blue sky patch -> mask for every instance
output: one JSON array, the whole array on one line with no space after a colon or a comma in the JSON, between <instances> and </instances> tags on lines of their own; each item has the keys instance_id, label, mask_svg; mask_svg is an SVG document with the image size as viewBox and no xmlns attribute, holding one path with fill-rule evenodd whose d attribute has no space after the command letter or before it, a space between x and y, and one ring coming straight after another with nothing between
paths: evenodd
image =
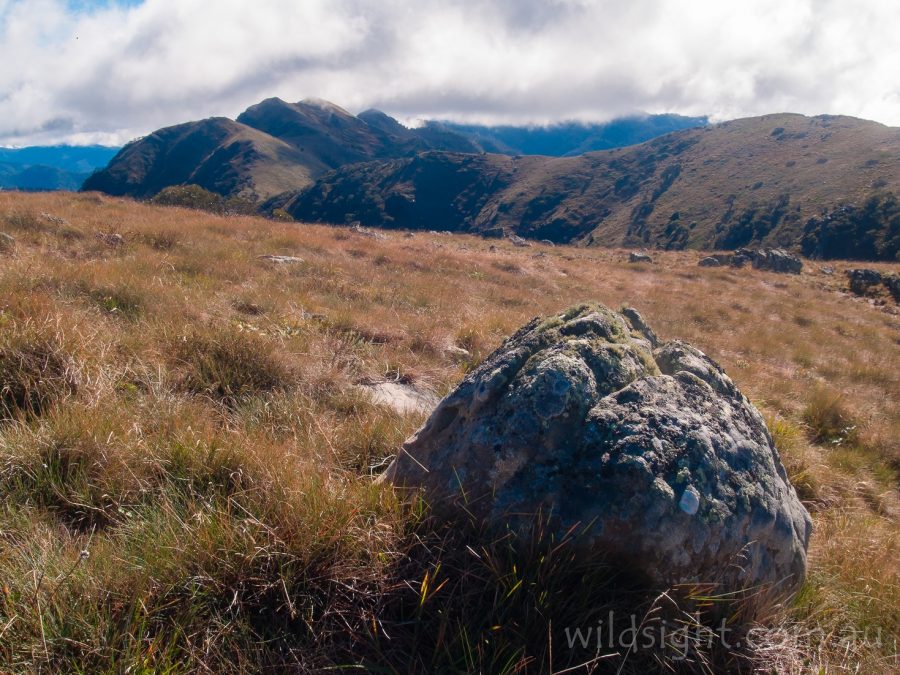
<instances>
[{"instance_id":1,"label":"blue sky patch","mask_svg":"<svg viewBox=\"0 0 900 675\"><path fill-rule=\"evenodd\" d=\"M142 4L143 0L67 0L67 5L71 12L92 12L107 9L114 6L123 7L133 7Z\"/></svg>"}]
</instances>

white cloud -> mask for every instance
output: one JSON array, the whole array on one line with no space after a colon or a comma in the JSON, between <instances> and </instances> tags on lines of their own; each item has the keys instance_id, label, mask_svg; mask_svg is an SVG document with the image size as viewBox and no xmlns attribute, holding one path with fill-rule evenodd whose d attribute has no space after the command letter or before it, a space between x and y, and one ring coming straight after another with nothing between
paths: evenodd
<instances>
[{"instance_id":1,"label":"white cloud","mask_svg":"<svg viewBox=\"0 0 900 675\"><path fill-rule=\"evenodd\" d=\"M105 5L86 13L63 0L0 0L0 144L53 143L64 140L121 142L161 126L212 115L232 116L268 95L294 100L312 96L327 98L353 111L376 106L407 121L434 117L487 122L543 122L565 119L605 119L639 110L733 117L783 111L850 114L900 126L900 56L894 33L900 22L900 4L892 0L748 0L738 3L709 0L373 0L148 0L136 7Z\"/></svg>"}]
</instances>

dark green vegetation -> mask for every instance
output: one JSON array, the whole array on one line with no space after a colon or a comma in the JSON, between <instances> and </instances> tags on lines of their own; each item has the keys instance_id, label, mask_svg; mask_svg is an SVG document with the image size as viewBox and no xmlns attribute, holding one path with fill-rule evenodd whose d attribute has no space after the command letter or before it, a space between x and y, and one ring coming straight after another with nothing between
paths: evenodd
<instances>
[{"instance_id":1,"label":"dark green vegetation","mask_svg":"<svg viewBox=\"0 0 900 675\"><path fill-rule=\"evenodd\" d=\"M825 259L844 258L866 260L900 260L900 205L895 194L887 192L879 192L870 197L860 206L841 206L826 215L811 219L807 222L801 244L804 255Z\"/></svg>"},{"instance_id":2,"label":"dark green vegetation","mask_svg":"<svg viewBox=\"0 0 900 675\"><path fill-rule=\"evenodd\" d=\"M77 190L92 171L106 165L119 149L101 146L45 146L47 147L0 148L0 188L34 191L45 190Z\"/></svg>"},{"instance_id":3,"label":"dark green vegetation","mask_svg":"<svg viewBox=\"0 0 900 675\"><path fill-rule=\"evenodd\" d=\"M174 206L201 210L222 215L253 215L256 211L256 204L245 197L235 196L227 198L193 184L165 187L151 199L151 203L163 206Z\"/></svg>"}]
</instances>

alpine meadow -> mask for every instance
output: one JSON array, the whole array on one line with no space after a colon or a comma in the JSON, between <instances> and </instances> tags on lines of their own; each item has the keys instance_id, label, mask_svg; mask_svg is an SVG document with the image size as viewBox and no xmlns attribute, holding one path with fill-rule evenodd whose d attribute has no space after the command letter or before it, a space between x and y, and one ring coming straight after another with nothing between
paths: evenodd
<instances>
[{"instance_id":1,"label":"alpine meadow","mask_svg":"<svg viewBox=\"0 0 900 675\"><path fill-rule=\"evenodd\" d=\"M899 5L891 0L750 0L744 3L604 0L302 0L0 0L0 673L511 675L900 675L900 94Z\"/></svg>"}]
</instances>

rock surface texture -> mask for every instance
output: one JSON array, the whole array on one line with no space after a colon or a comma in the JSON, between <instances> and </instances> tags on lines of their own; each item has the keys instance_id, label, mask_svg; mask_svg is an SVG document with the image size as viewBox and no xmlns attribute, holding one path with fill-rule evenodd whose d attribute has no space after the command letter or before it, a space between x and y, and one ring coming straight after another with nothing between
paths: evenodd
<instances>
[{"instance_id":1,"label":"rock surface texture","mask_svg":"<svg viewBox=\"0 0 900 675\"><path fill-rule=\"evenodd\" d=\"M402 488L422 489L437 512L460 509L480 520L521 530L529 528L537 512L545 515L559 534L575 527L583 532L582 545L604 553L615 563L657 585L712 582L729 591L765 584L781 595L797 590L804 577L811 521L790 483L762 417L715 362L688 344L676 340L661 345L636 310L612 311L601 305L584 305L545 319L535 319L515 333L441 402L424 426L405 445L382 479Z\"/></svg>"},{"instance_id":2,"label":"rock surface texture","mask_svg":"<svg viewBox=\"0 0 900 675\"><path fill-rule=\"evenodd\" d=\"M734 267L743 267L749 263L756 269L780 273L800 274L804 264L799 257L784 250L767 248L755 250L740 248L735 250L733 254L717 254L713 256L724 264L729 264Z\"/></svg>"},{"instance_id":3,"label":"rock surface texture","mask_svg":"<svg viewBox=\"0 0 900 675\"><path fill-rule=\"evenodd\" d=\"M267 261L277 265L283 265L296 264L304 262L301 258L293 256L269 254L258 256L258 259Z\"/></svg>"},{"instance_id":4,"label":"rock surface texture","mask_svg":"<svg viewBox=\"0 0 900 675\"><path fill-rule=\"evenodd\" d=\"M797 256L781 249L760 249L753 254L753 268L781 273L801 274L803 265L802 260Z\"/></svg>"},{"instance_id":5,"label":"rock surface texture","mask_svg":"<svg viewBox=\"0 0 900 675\"><path fill-rule=\"evenodd\" d=\"M900 303L900 275L894 274L889 274L887 275L882 275L882 280L885 286L889 291L895 302Z\"/></svg>"},{"instance_id":6,"label":"rock surface texture","mask_svg":"<svg viewBox=\"0 0 900 675\"><path fill-rule=\"evenodd\" d=\"M850 290L855 294L860 295L864 295L868 293L870 289L882 283L882 276L879 272L869 269L861 268L859 269L852 269L847 272Z\"/></svg>"}]
</instances>

